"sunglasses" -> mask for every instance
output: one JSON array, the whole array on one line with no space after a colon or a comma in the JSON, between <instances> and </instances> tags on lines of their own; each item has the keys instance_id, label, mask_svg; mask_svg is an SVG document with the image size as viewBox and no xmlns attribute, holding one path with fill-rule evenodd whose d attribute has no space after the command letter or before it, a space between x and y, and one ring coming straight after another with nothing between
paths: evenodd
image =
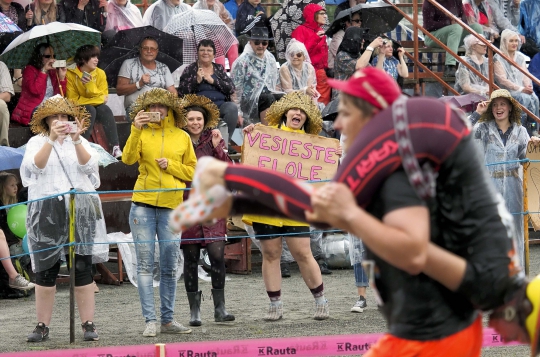
<instances>
[{"instance_id":1,"label":"sunglasses","mask_svg":"<svg viewBox=\"0 0 540 357\"><path fill-rule=\"evenodd\" d=\"M48 59L53 58L54 60L55 56L53 55L42 55L43 58L47 58Z\"/></svg>"},{"instance_id":2,"label":"sunglasses","mask_svg":"<svg viewBox=\"0 0 540 357\"><path fill-rule=\"evenodd\" d=\"M267 46L268 45L268 41L263 41L255 40L254 43L257 47L258 46L262 44L263 46Z\"/></svg>"},{"instance_id":3,"label":"sunglasses","mask_svg":"<svg viewBox=\"0 0 540 357\"><path fill-rule=\"evenodd\" d=\"M301 58L302 56L303 58L303 53L301 52L297 53L296 52L295 57Z\"/></svg>"},{"instance_id":4,"label":"sunglasses","mask_svg":"<svg viewBox=\"0 0 540 357\"><path fill-rule=\"evenodd\" d=\"M143 51L152 52L157 52L158 50L159 49L155 47L143 46L145 47L141 47L141 48Z\"/></svg>"},{"instance_id":5,"label":"sunglasses","mask_svg":"<svg viewBox=\"0 0 540 357\"><path fill-rule=\"evenodd\" d=\"M351 22L354 23L358 23L358 24L362 22L361 19L352 19Z\"/></svg>"}]
</instances>

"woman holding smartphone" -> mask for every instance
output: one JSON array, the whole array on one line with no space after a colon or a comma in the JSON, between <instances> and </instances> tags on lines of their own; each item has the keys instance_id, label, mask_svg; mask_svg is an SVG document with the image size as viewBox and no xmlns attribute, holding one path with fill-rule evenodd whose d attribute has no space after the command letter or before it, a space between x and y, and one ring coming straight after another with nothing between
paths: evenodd
<instances>
[{"instance_id":1,"label":"woman holding smartphone","mask_svg":"<svg viewBox=\"0 0 540 357\"><path fill-rule=\"evenodd\" d=\"M76 64L68 69L67 80L67 97L77 101L80 105L84 105L87 110L90 114L90 126L83 135L87 140L91 136L94 124L97 119L102 125L109 144L112 148L112 155L118 159L122 156L117 131L116 123L111 109L106 105L108 98L108 86L105 72L101 69L97 67L99 60L100 51L98 47L93 45L84 45L77 49L74 59Z\"/></svg>"}]
</instances>

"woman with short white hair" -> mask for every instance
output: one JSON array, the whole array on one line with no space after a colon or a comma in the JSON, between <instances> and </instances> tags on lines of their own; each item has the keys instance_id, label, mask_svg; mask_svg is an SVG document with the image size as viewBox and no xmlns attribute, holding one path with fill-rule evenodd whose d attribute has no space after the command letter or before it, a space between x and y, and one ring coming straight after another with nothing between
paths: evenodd
<instances>
[{"instance_id":1,"label":"woman with short white hair","mask_svg":"<svg viewBox=\"0 0 540 357\"><path fill-rule=\"evenodd\" d=\"M143 22L141 12L135 5L131 3L131 0L109 0L107 8L108 14L105 31L112 30L116 32L119 31L143 26Z\"/></svg>"},{"instance_id":2,"label":"woman with short white hair","mask_svg":"<svg viewBox=\"0 0 540 357\"><path fill-rule=\"evenodd\" d=\"M475 93L483 96L487 98L489 93L489 85L481 77L477 75L464 65L460 63L456 75L456 81L455 88L460 94ZM487 48L487 46L473 35L469 35L464 39L464 43L466 52L463 58L468 64L487 78L489 77L489 67L487 59L485 56Z\"/></svg>"},{"instance_id":3,"label":"woman with short white hair","mask_svg":"<svg viewBox=\"0 0 540 357\"><path fill-rule=\"evenodd\" d=\"M316 100L320 95L316 89L316 77L315 70L311 63L309 55L304 44L292 38L287 47L285 55L287 62L280 66L277 88L286 93L294 91L300 91Z\"/></svg>"}]
</instances>

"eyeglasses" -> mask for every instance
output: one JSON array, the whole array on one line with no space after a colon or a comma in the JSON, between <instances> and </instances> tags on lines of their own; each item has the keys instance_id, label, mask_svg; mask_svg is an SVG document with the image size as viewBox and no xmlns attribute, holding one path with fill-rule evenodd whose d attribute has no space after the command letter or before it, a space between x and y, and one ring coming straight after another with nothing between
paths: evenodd
<instances>
[{"instance_id":1,"label":"eyeglasses","mask_svg":"<svg viewBox=\"0 0 540 357\"><path fill-rule=\"evenodd\" d=\"M141 50L148 52L157 52L158 50L158 48L154 47L145 46L140 48L143 49Z\"/></svg>"},{"instance_id":2,"label":"eyeglasses","mask_svg":"<svg viewBox=\"0 0 540 357\"><path fill-rule=\"evenodd\" d=\"M42 55L43 58L47 58L48 59L53 58L54 60L55 56L53 55Z\"/></svg>"},{"instance_id":3,"label":"eyeglasses","mask_svg":"<svg viewBox=\"0 0 540 357\"><path fill-rule=\"evenodd\" d=\"M254 43L257 47L258 46L262 44L263 46L267 46L268 45L268 41L263 41L255 40Z\"/></svg>"},{"instance_id":4,"label":"eyeglasses","mask_svg":"<svg viewBox=\"0 0 540 357\"><path fill-rule=\"evenodd\" d=\"M304 54L301 52L299 52L295 54L295 58L296 57L300 58L303 57Z\"/></svg>"},{"instance_id":5,"label":"eyeglasses","mask_svg":"<svg viewBox=\"0 0 540 357\"><path fill-rule=\"evenodd\" d=\"M358 23L358 24L362 22L361 19L351 19L351 22L354 23Z\"/></svg>"}]
</instances>

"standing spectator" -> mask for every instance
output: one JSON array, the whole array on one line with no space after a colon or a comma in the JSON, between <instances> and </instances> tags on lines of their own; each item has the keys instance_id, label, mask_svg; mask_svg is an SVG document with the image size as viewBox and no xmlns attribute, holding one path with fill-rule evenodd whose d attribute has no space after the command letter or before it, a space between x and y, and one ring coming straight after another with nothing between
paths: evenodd
<instances>
[{"instance_id":1,"label":"standing spectator","mask_svg":"<svg viewBox=\"0 0 540 357\"><path fill-rule=\"evenodd\" d=\"M428 1L424 1L422 6L423 16L423 27L439 40L447 46L453 53L457 54L458 49L468 32L463 30L463 28L452 19L440 11ZM467 23L464 12L462 0L440 0L438 3L458 18ZM454 77L456 69L456 57L447 51L445 61L445 68L443 74L446 77ZM484 33L481 25L475 23L469 25L473 30L480 34ZM432 40L426 36L424 43L428 47L440 47Z\"/></svg>"},{"instance_id":2,"label":"standing spectator","mask_svg":"<svg viewBox=\"0 0 540 357\"><path fill-rule=\"evenodd\" d=\"M227 74L223 66L213 62L215 55L215 46L212 40L205 39L200 41L197 47L197 61L187 66L184 70L180 79L178 90L179 95L195 94L209 98L219 109L219 116L227 124L229 141L232 136L239 120L238 109L237 105L231 100L235 92L235 88L232 80ZM230 151L230 144L228 146Z\"/></svg>"},{"instance_id":3,"label":"standing spectator","mask_svg":"<svg viewBox=\"0 0 540 357\"><path fill-rule=\"evenodd\" d=\"M239 6L245 1L243 0L228 0L228 1L224 3L224 5L227 10L230 14L233 20L236 20L237 13Z\"/></svg>"},{"instance_id":4,"label":"standing spectator","mask_svg":"<svg viewBox=\"0 0 540 357\"><path fill-rule=\"evenodd\" d=\"M62 0L59 6L63 6L66 16L66 22L71 23L75 23L87 26L101 32L105 30L107 19L107 0Z\"/></svg>"},{"instance_id":5,"label":"standing spectator","mask_svg":"<svg viewBox=\"0 0 540 357\"><path fill-rule=\"evenodd\" d=\"M404 55L405 51L400 45L397 50L399 60L394 57L393 52L394 50L392 41L389 39L384 39L382 46L376 48L374 52L374 57L372 61L372 65L377 68L382 69L391 76L397 81L398 77L407 78L409 74L407 65L404 59Z\"/></svg>"},{"instance_id":6,"label":"standing spectator","mask_svg":"<svg viewBox=\"0 0 540 357\"><path fill-rule=\"evenodd\" d=\"M87 139L92 135L93 125L97 120L102 124L108 143L112 148L111 155L118 159L122 156L118 137L116 124L114 116L111 110L106 104L108 100L108 86L105 72L101 69L97 67L99 60L100 51L98 47L93 45L85 45L78 48L74 57L75 65L69 68L67 75L68 80L67 87L67 97L83 105L90 114L90 124L83 136ZM109 152L109 147L104 149Z\"/></svg>"},{"instance_id":7,"label":"standing spectator","mask_svg":"<svg viewBox=\"0 0 540 357\"><path fill-rule=\"evenodd\" d=\"M29 12L25 12L23 6L18 3L11 0L0 0L0 11L9 18L23 31L27 31L27 20L33 18L33 14Z\"/></svg>"},{"instance_id":8,"label":"standing spectator","mask_svg":"<svg viewBox=\"0 0 540 357\"><path fill-rule=\"evenodd\" d=\"M316 79L315 70L311 63L309 55L304 44L292 38L287 47L285 54L287 62L280 67L277 89L286 93L294 91L300 91L314 99L316 101L319 95L316 89Z\"/></svg>"},{"instance_id":9,"label":"standing spectator","mask_svg":"<svg viewBox=\"0 0 540 357\"><path fill-rule=\"evenodd\" d=\"M303 15L305 22L299 26L292 32L291 37L301 42L305 45L311 59L312 64L316 72L317 86L317 90L320 94L318 101L324 104L328 104L331 98L331 89L327 83L327 77L326 70L328 67L328 46L326 42L325 30L321 27L326 24L327 20L326 10L322 6L315 4L308 4L303 11Z\"/></svg>"},{"instance_id":10,"label":"standing spectator","mask_svg":"<svg viewBox=\"0 0 540 357\"><path fill-rule=\"evenodd\" d=\"M9 71L4 62L0 62L0 146L9 146L9 142L8 135L9 130L10 114L7 105L7 103L11 101L11 97L15 94Z\"/></svg>"},{"instance_id":11,"label":"standing spectator","mask_svg":"<svg viewBox=\"0 0 540 357\"><path fill-rule=\"evenodd\" d=\"M239 109L239 115L250 123L259 122L266 123L265 120L266 111L276 99L273 93L276 89L278 77L277 63L274 57L267 49L269 41L273 39L268 37L268 30L265 28L255 27L251 32L249 43L245 46L244 51L238 58L231 71L231 75L236 90L235 101Z\"/></svg>"},{"instance_id":12,"label":"standing spectator","mask_svg":"<svg viewBox=\"0 0 540 357\"><path fill-rule=\"evenodd\" d=\"M20 98L12 115L12 120L24 125L29 125L32 113L36 107L49 98L57 94L65 95L67 82L66 76L67 68L53 68L52 65L55 61L53 48L48 43L41 43L35 47L28 64L23 71L23 79Z\"/></svg>"},{"instance_id":13,"label":"standing spectator","mask_svg":"<svg viewBox=\"0 0 540 357\"><path fill-rule=\"evenodd\" d=\"M56 290L56 280L63 257L67 255L66 244L69 240L68 195L57 195L66 191L69 186L88 192L94 192L100 184L98 165L98 154L90 146L87 140L80 136L88 124L88 114L84 108L59 95L48 99L36 109L32 117L31 129L37 135L29 139L20 171L23 185L28 188L28 199L37 201L28 203L27 224L27 237L33 270L36 274L35 300L38 325L27 338L27 342L40 342L49 338L49 326L52 316ZM92 269L92 264L108 260L108 246L103 244L106 236L106 229L100 201L98 195L77 195L75 235L75 261L72 267L75 271L75 298L79 312L85 341L95 341L99 339L94 322L95 302ZM71 131L68 121L77 125L75 133ZM36 200L50 196L46 200Z\"/></svg>"},{"instance_id":14,"label":"standing spectator","mask_svg":"<svg viewBox=\"0 0 540 357\"><path fill-rule=\"evenodd\" d=\"M487 78L489 78L489 65L486 56L487 46L471 34L464 38L465 54L463 58L467 63ZM465 66L460 63L456 75L456 81L455 88L461 95L469 93L475 93L487 98L489 95L489 85L482 79Z\"/></svg>"},{"instance_id":15,"label":"standing spectator","mask_svg":"<svg viewBox=\"0 0 540 357\"><path fill-rule=\"evenodd\" d=\"M193 9L205 10L209 10L215 12L219 16L222 21L232 29L233 29L233 20L229 12L222 3L218 0L197 0L193 5Z\"/></svg>"},{"instance_id":16,"label":"standing spectator","mask_svg":"<svg viewBox=\"0 0 540 357\"><path fill-rule=\"evenodd\" d=\"M522 48L522 51L530 57L532 57L539 52L540 42L540 26L537 25L540 23L540 3L535 0L521 0L520 10L519 33L527 38L527 48Z\"/></svg>"},{"instance_id":17,"label":"standing spectator","mask_svg":"<svg viewBox=\"0 0 540 357\"><path fill-rule=\"evenodd\" d=\"M164 64L155 60L158 54L159 48L157 40L151 37L145 37L141 42L139 49L140 53L139 57L125 60L120 69L117 80L117 95L124 96L124 105L129 117L130 107L135 100L142 94L154 88L162 88L167 90L177 96L172 75L168 67Z\"/></svg>"},{"instance_id":18,"label":"standing spectator","mask_svg":"<svg viewBox=\"0 0 540 357\"><path fill-rule=\"evenodd\" d=\"M143 26L143 21L140 10L129 0L109 0L107 8L108 12L107 23L104 31L114 31L114 33L123 30Z\"/></svg>"},{"instance_id":19,"label":"standing spectator","mask_svg":"<svg viewBox=\"0 0 540 357\"><path fill-rule=\"evenodd\" d=\"M133 106L131 132L126 144L122 161L128 165L139 164L139 174L134 190L162 189L182 189L186 187L186 182L192 181L196 160L195 153L188 134L180 128L186 125L185 113L176 97L172 93L160 88L154 88L137 98ZM180 237L172 232L168 225L170 213L182 200L183 191L167 191L165 192L134 192L132 199L132 204L129 217L130 226L136 250L137 266L137 281L143 316L146 324L143 336L154 337L157 333L157 321L154 303L153 278L155 246L154 240L157 234L160 253L159 257L160 279L159 293L161 302L161 333L182 334L191 333L191 329L185 327L173 319L176 293L178 261L180 252L179 243ZM145 112L160 112L160 122L150 122L150 116Z\"/></svg>"},{"instance_id":20,"label":"standing spectator","mask_svg":"<svg viewBox=\"0 0 540 357\"><path fill-rule=\"evenodd\" d=\"M349 17L345 18L342 22L342 28L333 35L329 46L328 59L328 67L334 70L334 64L335 58L337 54L338 49L343 39L346 29L352 26L358 27L362 26L361 16L361 12L355 12Z\"/></svg>"},{"instance_id":21,"label":"standing spectator","mask_svg":"<svg viewBox=\"0 0 540 357\"><path fill-rule=\"evenodd\" d=\"M57 5L55 0L35 0L34 2L28 5L25 10L26 14L32 14L32 18L27 18L27 29L31 29L33 26L46 24L57 21L60 22L66 22L66 17L63 6L64 5L58 4Z\"/></svg>"},{"instance_id":22,"label":"standing spectator","mask_svg":"<svg viewBox=\"0 0 540 357\"><path fill-rule=\"evenodd\" d=\"M235 26L235 31L240 41L240 36L245 35L246 38L252 29L256 27L263 27L267 29L268 33L272 34L272 32L269 20L265 13L264 9L260 4L262 0L247 0L242 3L238 8Z\"/></svg>"},{"instance_id":23,"label":"standing spectator","mask_svg":"<svg viewBox=\"0 0 540 357\"><path fill-rule=\"evenodd\" d=\"M145 12L143 18L143 23L145 26L149 25L154 27L162 31L166 27L173 16L189 9L191 7L183 3L183 0L158 0L149 7Z\"/></svg>"},{"instance_id":24,"label":"standing spectator","mask_svg":"<svg viewBox=\"0 0 540 357\"><path fill-rule=\"evenodd\" d=\"M234 321L235 317L227 312L225 308L225 295L224 291L226 271L224 256L224 251L227 231L225 219L221 219L213 224L197 225L182 233L181 245L184 255L184 281L191 312L190 326L201 326L200 308L202 291L198 289L198 264L200 256L200 250L203 246L208 253L211 266L210 272L212 288L212 296L214 303L214 322L227 322ZM189 135L193 144L198 161L201 157L210 156L228 163L232 162L227 153L225 143L218 129L213 129L217 126L219 119L219 111L216 105L206 97L190 94L183 97L183 106L186 110L187 125L184 129ZM189 191L184 191L184 199L188 199Z\"/></svg>"}]
</instances>

